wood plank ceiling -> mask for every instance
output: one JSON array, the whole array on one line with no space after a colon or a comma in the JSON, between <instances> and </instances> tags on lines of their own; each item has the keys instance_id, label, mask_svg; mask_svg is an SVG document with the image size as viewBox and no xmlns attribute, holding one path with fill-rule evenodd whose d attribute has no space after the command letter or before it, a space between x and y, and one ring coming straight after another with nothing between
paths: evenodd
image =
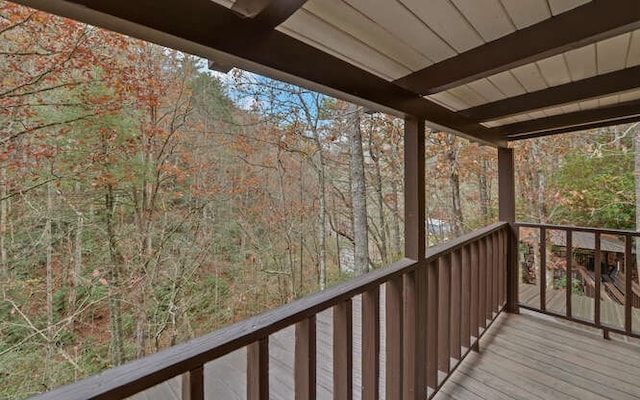
<instances>
[{"instance_id":1,"label":"wood plank ceiling","mask_svg":"<svg viewBox=\"0 0 640 400\"><path fill-rule=\"evenodd\" d=\"M125 33L209 58L218 66L236 66L296 83L397 115L413 115L424 118L436 129L445 129L485 142L502 145L508 141L640 120L640 0L223 0L18 0L17 2Z\"/></svg>"}]
</instances>

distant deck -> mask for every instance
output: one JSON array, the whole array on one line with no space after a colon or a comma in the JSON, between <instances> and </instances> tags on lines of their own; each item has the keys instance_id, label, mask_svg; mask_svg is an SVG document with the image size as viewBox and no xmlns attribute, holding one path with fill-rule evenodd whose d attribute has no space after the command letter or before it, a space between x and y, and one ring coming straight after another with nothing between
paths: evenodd
<instances>
[{"instance_id":1,"label":"distant deck","mask_svg":"<svg viewBox=\"0 0 640 400\"><path fill-rule=\"evenodd\" d=\"M481 400L498 399L640 399L638 380L640 376L640 344L603 340L601 331L541 315L523 311L522 315L502 313L481 339L479 353L470 353L433 399ZM242 349L205 366L205 391L207 399L246 399L246 351ZM293 399L294 329L288 328L270 337L270 399ZM332 399L332 310L318 314L317 325L317 399ZM360 298L356 297L353 304L354 372L354 399L360 399L360 339L361 335ZM174 379L133 397L139 399L179 400L181 392L181 379ZM381 376L384 376L384 349L381 349ZM524 295L536 296L529 288L521 288ZM384 399L384 379L380 379L381 399ZM384 329L381 329L382 342L384 346ZM556 299L558 307L563 303Z\"/></svg>"},{"instance_id":2,"label":"distant deck","mask_svg":"<svg viewBox=\"0 0 640 400\"><path fill-rule=\"evenodd\" d=\"M601 319L602 323L616 328L620 328L624 327L624 307L616 303L609 299L601 298ZM594 299L591 297L573 294L572 297L572 313L574 317L585 320L592 321L594 318ZM565 314L566 308L566 295L564 290L558 290L548 289L546 293L546 309L560 314ZM536 308L540 307L540 297L538 285L524 284L519 285L519 299L520 303L530 305ZM640 309L636 308L632 308L632 327L635 332L640 332Z\"/></svg>"}]
</instances>

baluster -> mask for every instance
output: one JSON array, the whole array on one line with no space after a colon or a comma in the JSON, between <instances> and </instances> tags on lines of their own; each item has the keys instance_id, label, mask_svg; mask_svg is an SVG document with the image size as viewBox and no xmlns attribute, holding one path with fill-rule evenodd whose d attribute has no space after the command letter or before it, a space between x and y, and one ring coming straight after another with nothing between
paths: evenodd
<instances>
[{"instance_id":1,"label":"baluster","mask_svg":"<svg viewBox=\"0 0 640 400\"><path fill-rule=\"evenodd\" d=\"M250 400L269 400L269 338L265 337L251 344L247 348L247 398Z\"/></svg>"},{"instance_id":2,"label":"baluster","mask_svg":"<svg viewBox=\"0 0 640 400\"><path fill-rule=\"evenodd\" d=\"M571 229L567 229L566 232L566 282L565 286L566 300L566 311L565 315L569 318L573 317L572 316L572 289L573 284L572 273L572 246L573 232Z\"/></svg>"},{"instance_id":3,"label":"baluster","mask_svg":"<svg viewBox=\"0 0 640 400\"><path fill-rule=\"evenodd\" d=\"M435 390L438 384L438 332L439 308L439 261L432 261L427 266L427 326L426 330L427 352L427 362L426 367L427 381L427 385L431 388Z\"/></svg>"},{"instance_id":4,"label":"baluster","mask_svg":"<svg viewBox=\"0 0 640 400\"><path fill-rule=\"evenodd\" d=\"M487 250L487 243L486 238L483 238L478 241L479 255L479 270L478 268L479 289L478 318L479 326L484 329L486 328L486 309L487 287L487 256L486 258Z\"/></svg>"},{"instance_id":5,"label":"baluster","mask_svg":"<svg viewBox=\"0 0 640 400\"><path fill-rule=\"evenodd\" d=\"M403 282L402 277L397 277L388 281L385 286L386 340L386 399L401 399L403 392L403 364L402 359L403 353L402 349L403 341L402 304Z\"/></svg>"},{"instance_id":6,"label":"baluster","mask_svg":"<svg viewBox=\"0 0 640 400\"><path fill-rule=\"evenodd\" d=\"M379 366L380 342L380 293L379 286L363 293L362 298L362 398L364 400L377 400L379 397L379 382L380 370Z\"/></svg>"},{"instance_id":7,"label":"baluster","mask_svg":"<svg viewBox=\"0 0 640 400\"><path fill-rule=\"evenodd\" d=\"M352 388L353 384L353 353L352 344L353 340L352 313L352 301L349 299L333 307L333 369L334 399L339 400L351 400L353 392ZM365 316L363 314L363 326Z\"/></svg>"},{"instance_id":8,"label":"baluster","mask_svg":"<svg viewBox=\"0 0 640 400\"><path fill-rule=\"evenodd\" d=\"M495 267L494 263L493 254L494 254L493 247L493 239L491 235L486 237L486 289L485 312L485 319L489 320L489 321L493 320L493 300L494 278Z\"/></svg>"},{"instance_id":9,"label":"baluster","mask_svg":"<svg viewBox=\"0 0 640 400\"><path fill-rule=\"evenodd\" d=\"M498 269L500 272L499 276L500 278L499 282L498 301L498 305L501 309L504 306L507 300L507 234L506 230L502 229L498 234L498 242L500 246Z\"/></svg>"},{"instance_id":10,"label":"baluster","mask_svg":"<svg viewBox=\"0 0 640 400\"><path fill-rule=\"evenodd\" d=\"M480 299L479 281L480 277L479 270L479 242L476 241L471 244L471 287L470 294L471 298L470 313L470 320L471 330L470 334L475 337L475 343L472 347L474 351L479 351L479 329L480 325L479 321Z\"/></svg>"},{"instance_id":11,"label":"baluster","mask_svg":"<svg viewBox=\"0 0 640 400\"><path fill-rule=\"evenodd\" d=\"M451 357L460 360L461 356L460 340L461 328L461 289L462 291L461 278L461 256L459 250L454 250L451 255L451 277L450 318L450 347Z\"/></svg>"},{"instance_id":12,"label":"baluster","mask_svg":"<svg viewBox=\"0 0 640 400\"><path fill-rule=\"evenodd\" d=\"M295 398L298 400L315 400L316 396L316 318L313 316L295 324Z\"/></svg>"},{"instance_id":13,"label":"baluster","mask_svg":"<svg viewBox=\"0 0 640 400\"><path fill-rule=\"evenodd\" d=\"M204 400L204 385L203 366L200 366L182 375L182 400Z\"/></svg>"},{"instance_id":14,"label":"baluster","mask_svg":"<svg viewBox=\"0 0 640 400\"><path fill-rule=\"evenodd\" d=\"M625 314L624 328L627 334L632 333L632 309L633 303L632 280L633 258L632 252L633 236L629 234L625 236L625 293L624 316Z\"/></svg>"},{"instance_id":15,"label":"baluster","mask_svg":"<svg viewBox=\"0 0 640 400\"><path fill-rule=\"evenodd\" d=\"M471 287L471 272L470 257L471 245L467 245L462 248L462 259L461 263L462 269L461 271L462 275L462 286L461 291L462 295L461 302L461 327L460 331L461 345L468 349L470 346L470 331Z\"/></svg>"},{"instance_id":16,"label":"baluster","mask_svg":"<svg viewBox=\"0 0 640 400\"><path fill-rule=\"evenodd\" d=\"M500 278L500 263L499 259L500 255L499 248L499 236L497 232L495 232L491 234L492 240L492 262L493 266L492 287L492 310L491 319L493 319L498 310L499 302Z\"/></svg>"},{"instance_id":17,"label":"baluster","mask_svg":"<svg viewBox=\"0 0 640 400\"><path fill-rule=\"evenodd\" d=\"M439 370L448 374L450 367L450 328L451 320L450 316L451 274L451 256L449 254L439 257L439 296L438 333L438 346L439 350L438 363Z\"/></svg>"},{"instance_id":18,"label":"baluster","mask_svg":"<svg viewBox=\"0 0 640 400\"><path fill-rule=\"evenodd\" d=\"M547 279L546 275L547 271L546 262L546 228L540 228L540 241L539 245L540 263L540 310L546 311L546 291Z\"/></svg>"},{"instance_id":19,"label":"baluster","mask_svg":"<svg viewBox=\"0 0 640 400\"><path fill-rule=\"evenodd\" d=\"M601 326L601 298L600 294L601 290L602 273L602 269L601 267L602 263L601 240L601 233L596 231L595 236L595 257L594 270L595 276L594 299L594 322L596 326Z\"/></svg>"}]
</instances>

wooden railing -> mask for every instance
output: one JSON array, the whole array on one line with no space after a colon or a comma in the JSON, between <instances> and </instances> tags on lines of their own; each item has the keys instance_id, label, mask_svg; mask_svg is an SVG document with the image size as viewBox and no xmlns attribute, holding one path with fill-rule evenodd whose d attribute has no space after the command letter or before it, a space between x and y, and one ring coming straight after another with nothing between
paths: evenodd
<instances>
[{"instance_id":1,"label":"wooden railing","mask_svg":"<svg viewBox=\"0 0 640 400\"><path fill-rule=\"evenodd\" d=\"M640 240L640 232L635 232L620 230L525 223L517 223L517 228L530 228L538 231L538 241L539 272L537 283L539 294L534 302L518 302L520 307L602 329L605 337L611 332L633 337L640 338L640 314L637 308L640 304L640 287L632 278L634 268L634 240ZM563 290L564 299L563 312L549 309L547 302L550 296L547 280L547 262L549 258L548 249L552 244L549 231L559 231L565 233L563 245L554 244L558 247L565 247L564 266L567 286L571 288L573 272L586 267L575 265L574 250L580 249L594 252L593 273L593 287L585 291L585 296L573 293L573 290ZM602 268L604 262L602 241L603 235L610 235L620 242L623 247L623 268L619 276L611 278ZM579 244L574 244L573 232L584 232L593 237L593 245L589 244L588 249L581 248ZM619 309L621 318L620 327L604 321L603 301L606 301L607 310L617 318ZM574 311L576 301L584 302L584 296L589 301L593 300L593 306L588 305L588 316L583 312L578 316Z\"/></svg>"},{"instance_id":2,"label":"wooden railing","mask_svg":"<svg viewBox=\"0 0 640 400\"><path fill-rule=\"evenodd\" d=\"M503 308L506 300L506 283L507 257L510 229L507 223L497 223L446 244L431 248L424 261L404 259L394 264L190 341L41 395L39 399L123 399L182 374L182 399L203 399L205 383L204 365L238 349L247 348L247 377L246 398L251 399L269 399L269 336L285 328L295 325L295 399L316 399L316 315L324 310L333 308L333 390L335 399L351 399L353 391L353 349L354 337L352 310L354 297L361 294L362 338L361 393L363 399L378 399L380 395L380 352L384 349L386 362L384 382L386 399L422 399L432 396L471 349L477 349L480 337ZM382 309L385 314L385 327L381 328L380 320ZM385 341L381 344L381 329L385 331Z\"/></svg>"}]
</instances>

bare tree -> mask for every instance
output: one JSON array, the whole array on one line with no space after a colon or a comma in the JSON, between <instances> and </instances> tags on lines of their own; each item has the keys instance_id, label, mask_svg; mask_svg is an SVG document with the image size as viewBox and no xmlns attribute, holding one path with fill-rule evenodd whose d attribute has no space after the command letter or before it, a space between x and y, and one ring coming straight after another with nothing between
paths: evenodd
<instances>
[{"instance_id":1,"label":"bare tree","mask_svg":"<svg viewBox=\"0 0 640 400\"><path fill-rule=\"evenodd\" d=\"M347 129L349 130L350 152L350 180L352 197L354 249L354 269L358 275L369 272L368 235L366 198L366 189L364 167L364 158L362 142L362 134L360 124L360 118L361 108L350 103L346 108L348 115Z\"/></svg>"}]
</instances>

